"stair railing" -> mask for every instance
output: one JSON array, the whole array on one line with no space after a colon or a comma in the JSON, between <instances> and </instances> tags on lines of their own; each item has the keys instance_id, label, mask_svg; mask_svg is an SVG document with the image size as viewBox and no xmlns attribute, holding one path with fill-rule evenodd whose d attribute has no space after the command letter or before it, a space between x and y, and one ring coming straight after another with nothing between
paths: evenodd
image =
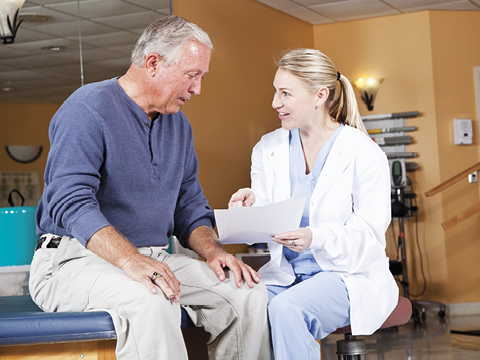
<instances>
[{"instance_id":1,"label":"stair railing","mask_svg":"<svg viewBox=\"0 0 480 360\"><path fill-rule=\"evenodd\" d=\"M430 197L435 195L440 192L456 183L466 177L470 174L480 170L480 163L478 163L465 170L435 187L425 193L425 197ZM480 211L480 201L478 203L466 209L454 216L448 219L442 223L444 230L447 230L468 218L469 217Z\"/></svg>"}]
</instances>

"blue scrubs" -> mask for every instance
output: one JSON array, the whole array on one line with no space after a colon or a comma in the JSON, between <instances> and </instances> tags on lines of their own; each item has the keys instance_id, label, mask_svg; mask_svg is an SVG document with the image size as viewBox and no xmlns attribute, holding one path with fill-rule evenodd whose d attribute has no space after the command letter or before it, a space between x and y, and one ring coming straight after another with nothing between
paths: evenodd
<instances>
[{"instance_id":1,"label":"blue scrubs","mask_svg":"<svg viewBox=\"0 0 480 360\"><path fill-rule=\"evenodd\" d=\"M337 329L350 324L350 303L346 287L340 276L336 272L323 271L314 258L312 252L308 250L298 253L284 247L283 251L286 258L292 266L296 276L295 282L288 286L267 285L269 296L268 312L275 358L276 360L289 359L299 359L304 360L320 358L320 348L316 340L321 339ZM333 144L344 125L341 125L330 137L322 148L317 157L314 167L309 174L306 174L306 165L298 128L290 131L290 171L291 193L292 200L306 197L305 206L301 221L300 227L309 227L309 205L312 194Z\"/></svg>"}]
</instances>

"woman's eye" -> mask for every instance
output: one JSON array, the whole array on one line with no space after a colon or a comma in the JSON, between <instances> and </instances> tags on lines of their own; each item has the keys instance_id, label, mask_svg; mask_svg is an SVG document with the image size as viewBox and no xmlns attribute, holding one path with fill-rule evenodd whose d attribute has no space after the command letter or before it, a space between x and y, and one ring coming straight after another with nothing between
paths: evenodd
<instances>
[{"instance_id":1,"label":"woman's eye","mask_svg":"<svg viewBox=\"0 0 480 360\"><path fill-rule=\"evenodd\" d=\"M285 91L283 92L284 96L288 96L292 95L288 92Z\"/></svg>"}]
</instances>

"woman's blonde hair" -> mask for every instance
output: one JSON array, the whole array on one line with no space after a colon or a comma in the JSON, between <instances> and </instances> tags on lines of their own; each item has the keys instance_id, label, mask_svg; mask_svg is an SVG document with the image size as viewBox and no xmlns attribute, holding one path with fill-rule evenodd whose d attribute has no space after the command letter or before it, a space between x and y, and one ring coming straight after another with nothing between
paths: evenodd
<instances>
[{"instance_id":1,"label":"woman's blonde hair","mask_svg":"<svg viewBox=\"0 0 480 360\"><path fill-rule=\"evenodd\" d=\"M306 84L307 89L313 93L323 87L328 87L330 94L326 104L329 114L336 122L347 124L360 130L367 134L367 131L359 113L356 99L352 85L347 78L339 73L332 62L326 55L319 51L314 49L297 49L287 52L277 63L278 67L296 76ZM339 90L337 95L337 82L339 82Z\"/></svg>"}]
</instances>

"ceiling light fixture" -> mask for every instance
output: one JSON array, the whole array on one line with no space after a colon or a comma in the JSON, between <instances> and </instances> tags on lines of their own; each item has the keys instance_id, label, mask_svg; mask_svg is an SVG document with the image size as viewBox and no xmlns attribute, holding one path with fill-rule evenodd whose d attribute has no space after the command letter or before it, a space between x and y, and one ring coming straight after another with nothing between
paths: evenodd
<instances>
[{"instance_id":1,"label":"ceiling light fixture","mask_svg":"<svg viewBox=\"0 0 480 360\"><path fill-rule=\"evenodd\" d=\"M364 79L366 78L359 78L354 84L356 88L360 90L361 94L361 98L366 105L368 110L372 112L374 105L374 101L378 90L380 86L384 79L382 78L371 78Z\"/></svg>"},{"instance_id":2,"label":"ceiling light fixture","mask_svg":"<svg viewBox=\"0 0 480 360\"><path fill-rule=\"evenodd\" d=\"M3 92L11 92L16 90L15 87L11 86L2 86L4 87L0 87L0 91Z\"/></svg>"},{"instance_id":3,"label":"ceiling light fixture","mask_svg":"<svg viewBox=\"0 0 480 360\"><path fill-rule=\"evenodd\" d=\"M51 46L46 46L41 48L41 50L52 51L60 51L65 50L65 48L64 46L60 46L55 45Z\"/></svg>"},{"instance_id":4,"label":"ceiling light fixture","mask_svg":"<svg viewBox=\"0 0 480 360\"><path fill-rule=\"evenodd\" d=\"M0 36L2 44L9 44L13 43L18 29L23 20L20 20L17 24L18 16L19 12L25 1L26 0L2 0L0 3Z\"/></svg>"},{"instance_id":5,"label":"ceiling light fixture","mask_svg":"<svg viewBox=\"0 0 480 360\"><path fill-rule=\"evenodd\" d=\"M23 13L18 17L26 23L32 23L30 24L47 22L53 19L52 18L52 17L47 15L41 14L33 14Z\"/></svg>"}]
</instances>

